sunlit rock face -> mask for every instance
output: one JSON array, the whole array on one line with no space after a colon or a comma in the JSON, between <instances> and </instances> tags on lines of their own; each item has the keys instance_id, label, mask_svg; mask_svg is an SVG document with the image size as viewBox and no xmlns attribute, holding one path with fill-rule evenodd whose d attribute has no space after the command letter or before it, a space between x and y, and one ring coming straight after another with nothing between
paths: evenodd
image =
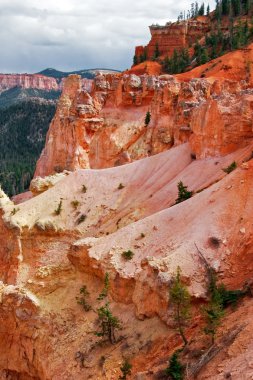
<instances>
[{"instance_id":1,"label":"sunlit rock face","mask_svg":"<svg viewBox=\"0 0 253 380\"><path fill-rule=\"evenodd\" d=\"M253 137L252 126L252 106L253 94L249 83L245 81L233 81L228 79L200 78L184 80L168 75L144 75L138 76L134 74L114 75L104 75L100 74L95 78L90 94L83 88L81 80L78 76L71 76L66 80L65 85L56 113L49 130L45 147L37 164L35 176L45 176L65 170L75 170L79 168L103 168L121 165L127 163L162 152L180 144L190 141L192 152L197 157L211 157L217 155L224 155L248 144ZM151 114L150 124L145 124L146 115L149 110Z\"/></svg>"},{"instance_id":2,"label":"sunlit rock face","mask_svg":"<svg viewBox=\"0 0 253 380\"><path fill-rule=\"evenodd\" d=\"M32 89L30 88L49 91L53 90L57 91L61 89L61 85L57 81L55 78L50 78L42 75L36 74L0 74L0 93L6 90L16 87L20 87L26 89Z\"/></svg>"},{"instance_id":3,"label":"sunlit rock face","mask_svg":"<svg viewBox=\"0 0 253 380\"><path fill-rule=\"evenodd\" d=\"M191 296L192 316L185 330L189 343L186 350L188 369L195 364L201 354L209 349L209 342L203 332L202 306L206 304L208 297L208 264L228 289L247 289L247 293L236 309L228 309L217 332L216 341L221 348L208 364L204 366L196 378L218 380L229 378L240 380L242 372L247 380L252 374L252 286L253 270L252 257L253 229L252 90L250 80L241 76L236 65L236 78L221 77L222 68L206 78L164 75L137 75L133 73L112 75L99 75L86 86L76 74L66 79L64 89L48 133L45 147L39 160L29 193L21 195L13 202L0 189L0 380L67 380L71 379L118 380L122 374L121 367L127 358L132 363L132 373L127 377L134 380L151 380L161 378L173 352L183 346L175 323L169 291L178 267L181 267L181 277ZM94 334L98 331L98 309L110 302L111 313L121 320L121 330L115 332L116 345ZM178 204L178 184L181 180L193 196ZM77 301L84 286L87 292L88 311ZM109 276L109 289L103 301L99 296L105 287L105 276ZM223 341L235 331L239 331L228 344ZM152 116L148 124L146 118L148 110Z\"/></svg>"}]
</instances>

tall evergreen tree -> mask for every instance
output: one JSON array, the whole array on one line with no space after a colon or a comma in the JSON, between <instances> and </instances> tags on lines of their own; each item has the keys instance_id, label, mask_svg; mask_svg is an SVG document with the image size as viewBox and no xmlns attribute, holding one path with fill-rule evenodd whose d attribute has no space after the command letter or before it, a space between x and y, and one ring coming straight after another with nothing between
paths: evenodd
<instances>
[{"instance_id":1,"label":"tall evergreen tree","mask_svg":"<svg viewBox=\"0 0 253 380\"><path fill-rule=\"evenodd\" d=\"M209 60L208 53L206 48L202 48L201 50L200 59L200 64L204 64L208 62Z\"/></svg>"},{"instance_id":2,"label":"tall evergreen tree","mask_svg":"<svg viewBox=\"0 0 253 380\"><path fill-rule=\"evenodd\" d=\"M136 65L138 64L138 56L136 55L134 55L133 60L133 64Z\"/></svg>"},{"instance_id":3,"label":"tall evergreen tree","mask_svg":"<svg viewBox=\"0 0 253 380\"><path fill-rule=\"evenodd\" d=\"M250 0L246 0L245 3L245 13L248 14L250 10L252 3L251 5L252 1Z\"/></svg>"},{"instance_id":4,"label":"tall evergreen tree","mask_svg":"<svg viewBox=\"0 0 253 380\"><path fill-rule=\"evenodd\" d=\"M202 3L198 11L198 15L203 16L205 12L205 8L204 3Z\"/></svg>"},{"instance_id":5,"label":"tall evergreen tree","mask_svg":"<svg viewBox=\"0 0 253 380\"><path fill-rule=\"evenodd\" d=\"M197 0L195 3L195 7L194 16L196 17L198 14L199 10L199 6Z\"/></svg>"},{"instance_id":6,"label":"tall evergreen tree","mask_svg":"<svg viewBox=\"0 0 253 380\"><path fill-rule=\"evenodd\" d=\"M218 0L216 0L215 16L215 18L218 20L222 19L221 18L221 8L220 1Z\"/></svg>"},{"instance_id":7,"label":"tall evergreen tree","mask_svg":"<svg viewBox=\"0 0 253 380\"><path fill-rule=\"evenodd\" d=\"M232 8L234 16L239 16L241 11L241 1L239 0L230 0L232 1L231 5L232 3Z\"/></svg>"},{"instance_id":8,"label":"tall evergreen tree","mask_svg":"<svg viewBox=\"0 0 253 380\"><path fill-rule=\"evenodd\" d=\"M155 46L155 48L153 58L156 59L160 56L159 46L158 41Z\"/></svg>"},{"instance_id":9,"label":"tall evergreen tree","mask_svg":"<svg viewBox=\"0 0 253 380\"><path fill-rule=\"evenodd\" d=\"M191 14L191 18L193 18L195 15L195 7L194 3L191 3L191 12L190 10Z\"/></svg>"},{"instance_id":10,"label":"tall evergreen tree","mask_svg":"<svg viewBox=\"0 0 253 380\"><path fill-rule=\"evenodd\" d=\"M184 328L185 324L190 318L190 299L191 301L190 295L186 287L182 282L181 277L181 270L178 266L176 276L174 279L173 284L169 290L170 300L173 306L174 310L174 318L178 329L185 346L188 342L185 335Z\"/></svg>"},{"instance_id":11,"label":"tall evergreen tree","mask_svg":"<svg viewBox=\"0 0 253 380\"><path fill-rule=\"evenodd\" d=\"M229 13L229 0L222 0L222 15L228 15Z\"/></svg>"}]
</instances>

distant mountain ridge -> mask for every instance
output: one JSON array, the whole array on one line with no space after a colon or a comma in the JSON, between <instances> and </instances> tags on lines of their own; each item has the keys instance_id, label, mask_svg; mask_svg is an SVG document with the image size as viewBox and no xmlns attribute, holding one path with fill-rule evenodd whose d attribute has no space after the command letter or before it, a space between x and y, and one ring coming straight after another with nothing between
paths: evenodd
<instances>
[{"instance_id":1,"label":"distant mountain ridge","mask_svg":"<svg viewBox=\"0 0 253 380\"><path fill-rule=\"evenodd\" d=\"M101 68L78 70L70 72L65 72L52 68L47 68L38 73L30 74L25 73L19 74L0 74L0 108L4 108L21 102L30 100L35 101L46 102L51 101L56 102L60 95L65 78L72 74L80 75L84 81L84 85L87 89L91 88L91 81L95 76L97 71L104 73L118 73L121 71Z\"/></svg>"},{"instance_id":2,"label":"distant mountain ridge","mask_svg":"<svg viewBox=\"0 0 253 380\"><path fill-rule=\"evenodd\" d=\"M93 79L95 76L97 71L99 71L105 73L119 73L120 71L112 69L99 68L89 69L78 70L69 72L65 72L52 68L48 68L46 69L41 71L36 74L42 75L47 77L51 77L60 80L72 74L76 74L81 76L83 78L89 79Z\"/></svg>"}]
</instances>

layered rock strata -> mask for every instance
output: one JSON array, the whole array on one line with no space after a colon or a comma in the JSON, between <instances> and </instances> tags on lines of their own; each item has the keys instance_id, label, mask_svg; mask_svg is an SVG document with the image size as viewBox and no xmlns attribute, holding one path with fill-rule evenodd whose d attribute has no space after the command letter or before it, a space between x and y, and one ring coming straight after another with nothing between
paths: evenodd
<instances>
[{"instance_id":1,"label":"layered rock strata","mask_svg":"<svg viewBox=\"0 0 253 380\"><path fill-rule=\"evenodd\" d=\"M250 83L244 80L234 81L227 79L222 80L213 78L200 79L180 80L168 75L154 76L126 74L122 75L98 75L95 80L90 94L81 88L81 79L77 76L71 76L66 81L64 90L55 116L50 126L45 147L37 164L35 176L46 176L64 170L74 170L80 168L103 168L121 165L167 150L182 143L190 142L192 153L198 158L224 155L248 144L253 139L252 118L253 91ZM145 125L145 118L148 111L152 112L150 124Z\"/></svg>"}]
</instances>

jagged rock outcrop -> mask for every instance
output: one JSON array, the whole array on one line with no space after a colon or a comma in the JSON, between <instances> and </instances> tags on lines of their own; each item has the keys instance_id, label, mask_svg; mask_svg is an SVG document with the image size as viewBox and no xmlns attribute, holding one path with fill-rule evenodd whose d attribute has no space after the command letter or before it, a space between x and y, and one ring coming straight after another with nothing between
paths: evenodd
<instances>
[{"instance_id":1,"label":"jagged rock outcrop","mask_svg":"<svg viewBox=\"0 0 253 380\"><path fill-rule=\"evenodd\" d=\"M37 164L35 176L47 176L59 171L83 168L102 168L120 165L126 163L164 151L175 145L190 141L192 152L197 158L219 155L224 155L248 144L253 139L252 119L253 113L252 104L253 96L251 84L241 76L241 80L236 81L212 77L192 79L186 81L169 75L162 75L158 76L148 75L119 74L117 75L98 75L95 79L91 95L81 88L81 79L77 76L72 76L68 78L54 119L48 132L46 145ZM145 124L145 116L149 109L151 113L151 121L147 127Z\"/></svg>"},{"instance_id":2,"label":"jagged rock outcrop","mask_svg":"<svg viewBox=\"0 0 253 380\"><path fill-rule=\"evenodd\" d=\"M156 25L152 25L149 27L151 35L151 39L147 46L137 46L135 49L135 55L140 63L140 58L144 56L151 60L154 55L157 48L158 47L160 55L164 57L172 55L175 49L178 50L191 46L199 39L203 37L206 33L210 31L211 23L210 18L203 16L197 18L173 23L169 22L164 26Z\"/></svg>"}]
</instances>

